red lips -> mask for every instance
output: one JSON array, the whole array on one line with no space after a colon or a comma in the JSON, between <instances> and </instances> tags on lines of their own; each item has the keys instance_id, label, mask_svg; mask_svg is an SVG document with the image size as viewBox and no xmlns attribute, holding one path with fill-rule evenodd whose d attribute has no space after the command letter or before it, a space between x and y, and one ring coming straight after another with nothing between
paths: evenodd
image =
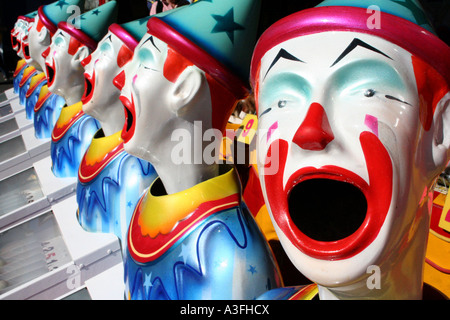
<instances>
[{"instance_id":1,"label":"red lips","mask_svg":"<svg viewBox=\"0 0 450 320\"><path fill-rule=\"evenodd\" d=\"M95 86L95 70L94 73L91 75L84 73L85 81L85 85L83 95L81 99L81 100L83 104L87 104L91 99L92 98Z\"/></svg>"},{"instance_id":2,"label":"red lips","mask_svg":"<svg viewBox=\"0 0 450 320\"><path fill-rule=\"evenodd\" d=\"M46 71L48 83L48 87L50 88L53 84L55 77L55 63L53 59L52 61L52 65L46 63Z\"/></svg>"},{"instance_id":3,"label":"red lips","mask_svg":"<svg viewBox=\"0 0 450 320\"><path fill-rule=\"evenodd\" d=\"M135 111L134 100L130 101L124 96L120 96L120 100L124 106L125 116L125 123L122 131L121 136L124 141L124 143L126 143L131 139L134 134L135 130Z\"/></svg>"},{"instance_id":4,"label":"red lips","mask_svg":"<svg viewBox=\"0 0 450 320\"><path fill-rule=\"evenodd\" d=\"M274 218L277 224L294 246L304 253L314 258L326 260L336 260L349 258L359 253L372 243L377 236L384 222L391 203L392 191L392 166L390 156L378 138L370 132L363 132L360 136L360 142L363 150L369 177L369 183L356 174L346 169L334 166L324 166L320 168L306 167L295 172L288 180L287 184L283 187L283 175L286 163L286 157L288 153L288 143L284 140L275 140L269 148L268 155L274 162L273 153L279 143L279 162L278 173L274 175L266 175L264 179L269 205ZM356 230L346 237L329 241L316 240L306 235L300 230L303 226L295 219L295 215L306 214L300 210L296 212L290 212L289 199L294 188L304 182L313 179L333 180L342 183L347 183L360 190L367 202L367 211L360 226ZM324 189L322 201L331 201L326 197L335 191ZM316 201L317 208L322 205L320 201Z\"/></svg>"}]
</instances>

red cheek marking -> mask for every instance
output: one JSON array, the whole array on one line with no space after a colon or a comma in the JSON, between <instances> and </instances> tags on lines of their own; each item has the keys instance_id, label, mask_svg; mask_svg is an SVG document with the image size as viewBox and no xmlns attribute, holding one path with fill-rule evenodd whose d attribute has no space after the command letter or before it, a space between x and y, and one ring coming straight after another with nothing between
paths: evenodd
<instances>
[{"instance_id":1,"label":"red cheek marking","mask_svg":"<svg viewBox=\"0 0 450 320\"><path fill-rule=\"evenodd\" d=\"M117 58L117 65L121 68L132 59L133 55L133 51L128 48L127 46L123 45L122 46L119 51Z\"/></svg>"}]
</instances>

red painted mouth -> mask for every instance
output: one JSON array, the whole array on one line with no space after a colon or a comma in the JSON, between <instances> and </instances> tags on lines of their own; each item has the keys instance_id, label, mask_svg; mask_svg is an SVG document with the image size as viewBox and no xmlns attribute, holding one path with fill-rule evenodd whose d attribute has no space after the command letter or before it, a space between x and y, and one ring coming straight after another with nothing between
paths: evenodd
<instances>
[{"instance_id":1,"label":"red painted mouth","mask_svg":"<svg viewBox=\"0 0 450 320\"><path fill-rule=\"evenodd\" d=\"M91 75L84 73L85 81L85 87L83 95L81 99L81 100L83 104L87 104L91 99L92 98L95 86L95 70L94 73Z\"/></svg>"},{"instance_id":2,"label":"red painted mouth","mask_svg":"<svg viewBox=\"0 0 450 320\"><path fill-rule=\"evenodd\" d=\"M11 41L13 50L15 50L17 52L19 49L19 41L18 41L16 36L12 34L11 35Z\"/></svg>"},{"instance_id":3,"label":"red painted mouth","mask_svg":"<svg viewBox=\"0 0 450 320\"><path fill-rule=\"evenodd\" d=\"M120 96L120 100L124 106L125 116L125 123L122 131L121 136L124 141L124 143L126 143L131 139L134 134L135 128L135 111L134 100L132 97L132 101L128 100L125 96Z\"/></svg>"},{"instance_id":4,"label":"red painted mouth","mask_svg":"<svg viewBox=\"0 0 450 320\"><path fill-rule=\"evenodd\" d=\"M46 63L46 71L48 83L48 87L50 88L53 84L55 77L55 63L53 59L52 61L52 65Z\"/></svg>"},{"instance_id":5,"label":"red painted mouth","mask_svg":"<svg viewBox=\"0 0 450 320\"><path fill-rule=\"evenodd\" d=\"M277 224L292 243L305 254L314 258L326 260L334 260L350 258L365 249L377 236L384 222L390 206L392 194L392 166L389 154L376 136L368 132L363 132L360 137L369 175L369 183L356 174L346 169L334 166L324 166L320 168L308 167L300 169L290 177L285 187L283 187L283 176L288 148L288 143L283 140L277 140L270 145L268 157L271 153L275 143L279 143L280 158L279 174L265 176L264 178L268 199L272 214Z\"/></svg>"},{"instance_id":6,"label":"red painted mouth","mask_svg":"<svg viewBox=\"0 0 450 320\"><path fill-rule=\"evenodd\" d=\"M28 43L25 43L23 46L23 51L24 57L27 61L28 60L32 57L30 57L29 47Z\"/></svg>"}]
</instances>

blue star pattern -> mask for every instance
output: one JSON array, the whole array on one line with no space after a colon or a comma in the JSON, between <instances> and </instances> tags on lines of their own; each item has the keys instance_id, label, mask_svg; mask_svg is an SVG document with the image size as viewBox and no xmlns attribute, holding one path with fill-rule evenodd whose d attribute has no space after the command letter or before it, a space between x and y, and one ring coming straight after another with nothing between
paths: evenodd
<instances>
[{"instance_id":1,"label":"blue star pattern","mask_svg":"<svg viewBox=\"0 0 450 320\"><path fill-rule=\"evenodd\" d=\"M59 6L62 11L64 6L68 6L69 4L63 0L59 0L61 1L57 1L59 2L55 4L55 6Z\"/></svg>"},{"instance_id":2,"label":"blue star pattern","mask_svg":"<svg viewBox=\"0 0 450 320\"><path fill-rule=\"evenodd\" d=\"M213 14L212 16L217 22L212 31L212 33L214 33L225 32L231 41L233 44L234 42L234 32L238 30L244 30L245 28L239 24L234 21L234 11L232 7L224 16Z\"/></svg>"}]
</instances>

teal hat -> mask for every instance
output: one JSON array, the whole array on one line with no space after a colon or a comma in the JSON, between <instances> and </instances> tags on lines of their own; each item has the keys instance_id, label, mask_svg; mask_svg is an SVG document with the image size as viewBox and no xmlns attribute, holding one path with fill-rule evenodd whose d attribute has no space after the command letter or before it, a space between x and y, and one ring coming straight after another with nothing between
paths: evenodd
<instances>
[{"instance_id":1,"label":"teal hat","mask_svg":"<svg viewBox=\"0 0 450 320\"><path fill-rule=\"evenodd\" d=\"M80 14L84 9L84 0L60 0L53 3L39 7L38 14L40 19L47 28L53 34L56 32L58 23L62 21L67 21L74 14L75 10L71 10L70 6L78 6Z\"/></svg>"},{"instance_id":2,"label":"teal hat","mask_svg":"<svg viewBox=\"0 0 450 320\"><path fill-rule=\"evenodd\" d=\"M35 11L34 11L30 13L25 15L25 17L32 19L33 19L37 16L38 12L37 10Z\"/></svg>"},{"instance_id":3,"label":"teal hat","mask_svg":"<svg viewBox=\"0 0 450 320\"><path fill-rule=\"evenodd\" d=\"M148 24L148 32L160 39L182 54L200 68L222 82L222 84L228 87L237 81L245 87L247 93L249 86L248 81L250 64L252 52L257 39L257 30L260 14L261 0L198 0L200 1L155 15L150 18ZM235 86L232 92L240 89Z\"/></svg>"},{"instance_id":4,"label":"teal hat","mask_svg":"<svg viewBox=\"0 0 450 320\"><path fill-rule=\"evenodd\" d=\"M63 30L73 37L93 50L96 48L98 42L105 36L108 31L108 27L117 20L118 10L116 1L110 1L94 9L80 15L77 20L77 25L74 23L73 25L66 22L60 22L57 27Z\"/></svg>"},{"instance_id":5,"label":"teal hat","mask_svg":"<svg viewBox=\"0 0 450 320\"><path fill-rule=\"evenodd\" d=\"M113 33L127 45L129 49L133 51L142 37L146 34L147 30L147 23L150 17L151 16L146 16L146 17L129 22L120 25L115 23L110 26L109 30Z\"/></svg>"}]
</instances>

